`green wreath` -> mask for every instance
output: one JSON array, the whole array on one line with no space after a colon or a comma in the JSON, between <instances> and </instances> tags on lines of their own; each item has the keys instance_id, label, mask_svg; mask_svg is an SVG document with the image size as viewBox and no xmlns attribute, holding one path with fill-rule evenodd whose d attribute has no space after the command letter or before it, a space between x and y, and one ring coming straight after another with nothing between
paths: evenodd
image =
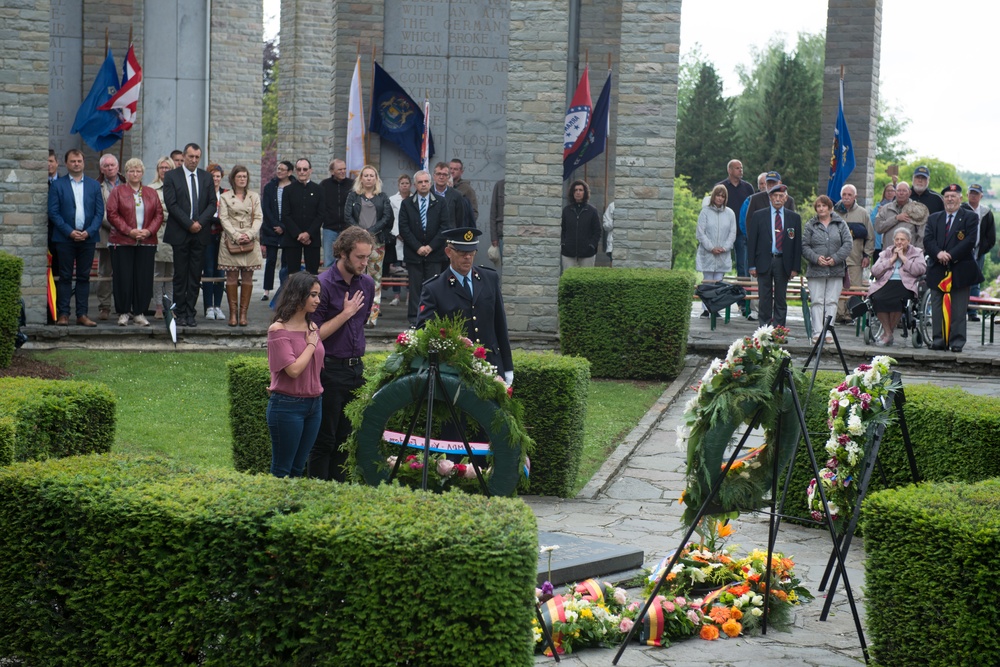
<instances>
[{"instance_id":1,"label":"green wreath","mask_svg":"<svg viewBox=\"0 0 1000 667\"><path fill-rule=\"evenodd\" d=\"M401 332L397 338L395 350L359 392L358 398L349 404L346 412L355 430L345 445L348 455L348 465L354 479L370 485L388 481L390 469L386 459L400 453L400 445L388 443L382 438L387 425L410 405L422 410L426 400L427 358L430 352L437 352L443 388L453 399L456 408L479 424L487 434L490 442L490 468L485 471L491 495L513 495L526 469L527 458L535 445L523 426L523 408L512 396L512 390L496 374L496 369L485 360L485 349L465 337L465 321L460 315L453 318L432 318L423 329ZM435 393L434 422L439 427L451 418L441 390ZM478 482L473 480L463 488L478 488Z\"/></svg>"},{"instance_id":2,"label":"green wreath","mask_svg":"<svg viewBox=\"0 0 1000 667\"><path fill-rule=\"evenodd\" d=\"M733 442L735 433L741 425L764 428L764 445L747 452L734 463L722 483L718 494L707 510L708 515L730 514L761 509L766 506L773 479L774 456L778 456L779 471L786 466L800 436L800 426L789 389L785 389L780 400L775 400L774 388L781 363L790 354L779 346L787 341L787 328L760 327L752 336L734 341L725 360L715 359L697 388L698 394L686 407L685 416L686 427L681 434L682 445L686 440L687 458L687 487L681 499L686 506L682 519L687 526L692 523L727 461L726 449ZM801 374L795 372L795 382L801 382Z\"/></svg>"}]
</instances>

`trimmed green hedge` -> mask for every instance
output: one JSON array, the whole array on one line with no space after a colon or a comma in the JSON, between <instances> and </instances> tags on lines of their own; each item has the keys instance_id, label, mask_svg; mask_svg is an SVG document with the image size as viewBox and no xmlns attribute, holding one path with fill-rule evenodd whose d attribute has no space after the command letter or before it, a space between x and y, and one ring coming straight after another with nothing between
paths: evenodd
<instances>
[{"instance_id":1,"label":"trimmed green hedge","mask_svg":"<svg viewBox=\"0 0 1000 667\"><path fill-rule=\"evenodd\" d=\"M0 466L8 465L14 462L16 447L16 420L10 416L0 416Z\"/></svg>"},{"instance_id":2,"label":"trimmed green hedge","mask_svg":"<svg viewBox=\"0 0 1000 667\"><path fill-rule=\"evenodd\" d=\"M571 494L580 466L584 442L584 429L590 380L590 363L584 358L562 356L552 353L519 352L514 352L515 382L515 396L523 403L525 426L537 445L532 458L528 492L532 494L567 497Z\"/></svg>"},{"instance_id":3,"label":"trimmed green hedge","mask_svg":"<svg viewBox=\"0 0 1000 667\"><path fill-rule=\"evenodd\" d=\"M975 484L926 484L872 494L865 500L864 515L867 623L873 657L878 665L922 665L948 667L957 665L1000 666L1000 607L996 603L996 555L1000 550L1000 480L993 479Z\"/></svg>"},{"instance_id":4,"label":"trimmed green hedge","mask_svg":"<svg viewBox=\"0 0 1000 667\"><path fill-rule=\"evenodd\" d=\"M91 455L70 460L15 465L0 472L0 656L48 667L87 665L168 665L263 666L320 665L528 666L533 664L532 622L538 533L531 510L520 501L455 493L437 495L384 486L373 488L304 479L290 480L218 470L196 471L164 460Z\"/></svg>"},{"instance_id":5,"label":"trimmed green hedge","mask_svg":"<svg viewBox=\"0 0 1000 667\"><path fill-rule=\"evenodd\" d=\"M671 379L677 376L684 363L695 279L693 272L647 269L571 268L563 273L559 286L560 343L563 354L583 356L592 362L592 377L621 379Z\"/></svg>"},{"instance_id":6,"label":"trimmed green hedge","mask_svg":"<svg viewBox=\"0 0 1000 667\"><path fill-rule=\"evenodd\" d=\"M0 250L0 368L6 368L10 366L15 347L15 341L21 309L20 305L21 285L23 270L23 259Z\"/></svg>"},{"instance_id":7,"label":"trimmed green hedge","mask_svg":"<svg viewBox=\"0 0 1000 667\"><path fill-rule=\"evenodd\" d=\"M954 481L973 482L1000 476L1000 399L970 394L957 388L942 388L927 384L906 385L905 374L903 378L905 398L904 413L920 476L925 481ZM825 444L829 434L826 411L830 390L844 380L843 373L820 371L807 410L807 420L811 439L820 467L826 460ZM880 449L880 459L890 488L912 484L910 470L898 424L892 424L887 430ZM806 489L812 474L803 442L799 450L785 507L786 512L794 516L808 517ZM871 490L885 489L880 473L876 470L872 477Z\"/></svg>"},{"instance_id":8,"label":"trimmed green hedge","mask_svg":"<svg viewBox=\"0 0 1000 667\"><path fill-rule=\"evenodd\" d=\"M0 445L0 466L16 461L39 460L110 451L115 438L116 402L110 390L104 385L83 382L48 380L29 378L0 378L0 418L7 417L13 421L13 440L11 446Z\"/></svg>"},{"instance_id":9,"label":"trimmed green hedge","mask_svg":"<svg viewBox=\"0 0 1000 667\"><path fill-rule=\"evenodd\" d=\"M585 413L589 387L589 363L584 359L565 357L556 354L517 351L515 355L515 396L523 403L525 426L537 445L531 464L530 494L568 496L574 483L582 455ZM265 473L270 470L271 446L266 422L267 388L270 378L266 357L243 355L228 362L228 378L234 467L240 472ZM366 374L375 370L385 359L386 353L372 353L365 356Z\"/></svg>"}]
</instances>

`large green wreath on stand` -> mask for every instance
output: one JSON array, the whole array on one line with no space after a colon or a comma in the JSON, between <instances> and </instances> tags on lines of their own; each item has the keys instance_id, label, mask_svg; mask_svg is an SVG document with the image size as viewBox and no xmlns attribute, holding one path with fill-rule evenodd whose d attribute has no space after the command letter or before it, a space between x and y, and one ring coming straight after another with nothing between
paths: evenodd
<instances>
[{"instance_id":1,"label":"large green wreath on stand","mask_svg":"<svg viewBox=\"0 0 1000 667\"><path fill-rule=\"evenodd\" d=\"M679 445L687 451L687 487L682 497L686 507L682 520L688 525L692 523L727 461L726 450L734 440L734 434L741 425L764 428L764 445L746 452L732 466L707 514L735 516L738 512L759 510L766 506L772 483L774 456L779 456L779 469L786 466L800 435L800 424L792 402L791 391L786 388L780 399L773 392L782 361L791 356L780 346L787 341L788 328L762 326L751 336L737 340L731 346L725 359L714 359L697 388L697 395L687 404L684 417L685 425L679 436ZM796 386L802 383L801 372L794 371ZM780 421L780 442L775 439ZM760 409L758 421L752 421Z\"/></svg>"},{"instance_id":2,"label":"large green wreath on stand","mask_svg":"<svg viewBox=\"0 0 1000 667\"><path fill-rule=\"evenodd\" d=\"M346 412L355 430L345 445L348 452L348 465L354 479L373 486L389 479L391 458L401 454L399 445L386 442L383 435L387 424L394 423L405 432L414 410L420 411L414 441L423 442L426 379L429 353L436 350L444 388L458 410L479 423L490 437L489 467L482 468L492 495L512 495L523 477L527 462L534 445L523 424L523 406L512 397L512 391L497 374L497 368L486 361L486 349L465 337L465 319L460 316L442 318L436 315L421 329L404 331L397 336L395 349L359 391L358 398L348 405ZM433 456L428 470L429 486L438 491L456 487L476 492L479 488L473 470L464 462L454 465L443 456ZM410 448L408 458L400 465L399 480L404 483L418 486L423 464L420 450ZM433 417L436 430L451 419L440 388L435 394Z\"/></svg>"}]
</instances>

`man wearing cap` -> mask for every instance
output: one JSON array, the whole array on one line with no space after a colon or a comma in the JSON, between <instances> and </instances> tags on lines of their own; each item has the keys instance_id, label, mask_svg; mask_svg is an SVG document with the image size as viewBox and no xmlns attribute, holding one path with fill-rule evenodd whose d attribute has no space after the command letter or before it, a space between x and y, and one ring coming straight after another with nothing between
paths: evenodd
<instances>
[{"instance_id":1,"label":"man wearing cap","mask_svg":"<svg viewBox=\"0 0 1000 667\"><path fill-rule=\"evenodd\" d=\"M874 225L876 233L882 234L882 248L892 247L893 241L892 235L899 226L904 226L911 232L912 244L919 248L924 249L925 229L929 213L926 206L911 199L911 191L907 182L901 180L896 187L896 197L879 208Z\"/></svg>"},{"instance_id":2,"label":"man wearing cap","mask_svg":"<svg viewBox=\"0 0 1000 667\"><path fill-rule=\"evenodd\" d=\"M737 159L731 159L727 165L727 177L715 185L723 185L727 190L728 195L726 204L733 212L736 219L740 220L740 213L743 205L754 193L753 186L742 178L743 174L743 166L741 161ZM734 248L737 276L747 276L746 234L745 227L738 225Z\"/></svg>"},{"instance_id":3,"label":"man wearing cap","mask_svg":"<svg viewBox=\"0 0 1000 667\"><path fill-rule=\"evenodd\" d=\"M460 313L466 320L467 337L485 348L487 361L497 367L497 374L503 377L509 386L513 381L513 366L505 312L498 275L495 270L482 266L477 267L473 265L481 231L471 226L446 230L443 235L446 240L445 252L451 265L439 275L425 283L421 293L417 326L420 327L435 314L443 317Z\"/></svg>"},{"instance_id":4,"label":"man wearing cap","mask_svg":"<svg viewBox=\"0 0 1000 667\"><path fill-rule=\"evenodd\" d=\"M966 315L971 285L981 282L983 277L977 265L974 250L979 227L978 217L970 210L961 208L962 188L955 183L944 188L943 198L944 210L931 215L928 220L924 242L924 250L930 257L926 277L927 284L931 289L931 298L933 339L931 349L940 350L949 349L953 352L961 352L966 342ZM950 293L951 305L947 312L944 307L945 292Z\"/></svg>"},{"instance_id":5,"label":"man wearing cap","mask_svg":"<svg viewBox=\"0 0 1000 667\"><path fill-rule=\"evenodd\" d=\"M978 266L981 273L984 267L985 257L996 244L996 234L994 217L992 210L988 207L981 205L983 190L982 185L972 183L969 187L968 196L968 202L962 204L962 208L971 210L977 214L979 221L979 229L976 244L974 251ZM970 293L971 298L980 296L980 285L977 283L971 286ZM980 320L976 310L970 308L967 320L976 322Z\"/></svg>"},{"instance_id":6,"label":"man wearing cap","mask_svg":"<svg viewBox=\"0 0 1000 667\"><path fill-rule=\"evenodd\" d=\"M747 230L748 238L750 233L749 228L753 217L756 212L763 209L767 209L770 205L770 199L769 192L774 187L782 184L781 175L775 171L770 171L765 173L765 188L750 197L746 212ZM784 207L793 212L796 210L794 199L790 196L786 196ZM752 263L749 257L748 251L748 262Z\"/></svg>"},{"instance_id":7,"label":"man wearing cap","mask_svg":"<svg viewBox=\"0 0 1000 667\"><path fill-rule=\"evenodd\" d=\"M925 166L918 166L914 171L913 177L911 199L926 206L930 214L945 210L942 195L934 191L929 188L929 169Z\"/></svg>"},{"instance_id":8,"label":"man wearing cap","mask_svg":"<svg viewBox=\"0 0 1000 667\"><path fill-rule=\"evenodd\" d=\"M787 281L798 274L801 264L801 220L799 215L785 207L787 196L787 187L779 184L772 187L768 194L770 201L768 208L756 211L748 221L747 238L749 274L757 279L759 299L759 315L761 323L785 326L787 310L786 295Z\"/></svg>"},{"instance_id":9,"label":"man wearing cap","mask_svg":"<svg viewBox=\"0 0 1000 667\"><path fill-rule=\"evenodd\" d=\"M407 313L410 325L416 325L417 309L421 288L425 281L438 274L447 260L444 250L445 242L442 232L454 226L450 208L445 199L431 192L431 177L428 171L420 170L414 176L415 194L401 202L399 217L399 233L404 245L404 260L408 271L409 295Z\"/></svg>"}]
</instances>

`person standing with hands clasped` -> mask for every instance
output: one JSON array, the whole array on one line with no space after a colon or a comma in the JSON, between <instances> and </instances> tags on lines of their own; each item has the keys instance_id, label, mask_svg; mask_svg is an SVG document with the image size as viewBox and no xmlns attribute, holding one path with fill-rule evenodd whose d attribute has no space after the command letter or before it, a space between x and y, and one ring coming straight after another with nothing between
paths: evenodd
<instances>
[{"instance_id":1,"label":"person standing with hands clasped","mask_svg":"<svg viewBox=\"0 0 1000 667\"><path fill-rule=\"evenodd\" d=\"M319 329L309 318L319 306L321 290L317 277L307 273L297 273L289 278L278 299L273 320L267 335L268 363L271 375L270 392L266 416L272 444L271 474L277 477L300 477L304 475L308 458L320 426L323 388L320 379L324 356L324 347L320 338Z\"/></svg>"}]
</instances>

